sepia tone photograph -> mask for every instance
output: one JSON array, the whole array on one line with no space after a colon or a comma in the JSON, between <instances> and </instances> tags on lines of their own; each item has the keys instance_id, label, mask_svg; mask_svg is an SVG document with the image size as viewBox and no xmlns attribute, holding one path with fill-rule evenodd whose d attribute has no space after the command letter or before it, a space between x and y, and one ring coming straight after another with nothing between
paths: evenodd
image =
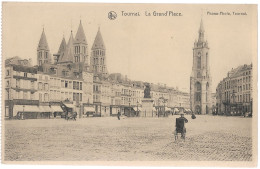
<instances>
[{"instance_id":1,"label":"sepia tone photograph","mask_svg":"<svg viewBox=\"0 0 260 169\"><path fill-rule=\"evenodd\" d=\"M208 166L257 167L257 129L258 119L257 105L258 101L257 92L257 5L228 4L130 4L108 3L50 3L2 2L2 164L49 164L159 166Z\"/></svg>"}]
</instances>

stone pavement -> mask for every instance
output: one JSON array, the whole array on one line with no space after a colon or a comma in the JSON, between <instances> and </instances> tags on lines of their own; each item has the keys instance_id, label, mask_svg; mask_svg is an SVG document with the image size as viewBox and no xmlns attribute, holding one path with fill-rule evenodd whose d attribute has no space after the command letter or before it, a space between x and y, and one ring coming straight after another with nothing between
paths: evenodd
<instances>
[{"instance_id":1,"label":"stone pavement","mask_svg":"<svg viewBox=\"0 0 260 169\"><path fill-rule=\"evenodd\" d=\"M16 161L29 160L43 161L41 160L62 161L88 161L111 160L115 161L124 160L131 161L135 160L140 161L144 160L153 161L162 161L160 160L173 161L180 160L185 161L190 160L200 161L204 160L209 161L223 160L224 161L252 161L252 137L251 132L252 118L208 116L197 116L197 119L193 120L188 116L189 123L186 124L187 131L186 142L179 138L175 143L173 131L175 124L175 118L179 116L171 116L168 118L123 118L119 121L116 117L80 119L76 121L66 121L62 119L22 120L6 121L5 132L6 137L5 142L5 160Z\"/></svg>"}]
</instances>

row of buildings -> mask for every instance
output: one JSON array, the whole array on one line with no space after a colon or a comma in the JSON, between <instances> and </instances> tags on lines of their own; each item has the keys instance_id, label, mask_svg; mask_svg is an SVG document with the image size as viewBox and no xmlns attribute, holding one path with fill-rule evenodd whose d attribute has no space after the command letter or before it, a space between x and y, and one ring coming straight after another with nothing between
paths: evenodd
<instances>
[{"instance_id":1,"label":"row of buildings","mask_svg":"<svg viewBox=\"0 0 260 169\"><path fill-rule=\"evenodd\" d=\"M252 93L253 92L252 87L253 82L252 69L252 64L249 65L245 64L233 69L227 73L227 77L223 78L223 79L218 85L216 91L216 113L218 114L235 115L243 115L246 113L251 113L252 115L252 104L253 100Z\"/></svg>"},{"instance_id":2,"label":"row of buildings","mask_svg":"<svg viewBox=\"0 0 260 169\"><path fill-rule=\"evenodd\" d=\"M62 114L62 110L60 106L61 102L72 108L79 113L80 118L85 115L94 114L102 116L109 116L115 114L119 111L126 113L133 111L142 111L141 105L144 94L144 89L147 82L137 81L131 80L119 73L108 73L106 62L106 48L99 28L89 56L88 49L88 44L81 21L80 22L75 38L72 31L68 43L63 36L57 53L51 55L44 29L41 36L37 49L37 65L33 66L31 60L23 59L16 57L10 58L5 60L5 117L10 118L14 117L21 112L29 118L48 118L51 116L58 116ZM154 111L156 114L160 110L175 110L181 108L188 110L190 109L190 94L181 91L175 88L166 86L165 84L155 84L149 83L151 88L151 96L154 101Z\"/></svg>"}]
</instances>

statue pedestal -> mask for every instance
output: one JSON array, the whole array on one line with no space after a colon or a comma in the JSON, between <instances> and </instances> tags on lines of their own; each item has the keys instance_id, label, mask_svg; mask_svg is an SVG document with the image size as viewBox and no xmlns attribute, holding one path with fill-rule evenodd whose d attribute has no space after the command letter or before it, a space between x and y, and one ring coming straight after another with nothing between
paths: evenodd
<instances>
[{"instance_id":1,"label":"statue pedestal","mask_svg":"<svg viewBox=\"0 0 260 169\"><path fill-rule=\"evenodd\" d=\"M142 111L140 113L140 117L154 117L156 116L156 112L153 111L153 100L150 98L144 98L142 101Z\"/></svg>"}]
</instances>

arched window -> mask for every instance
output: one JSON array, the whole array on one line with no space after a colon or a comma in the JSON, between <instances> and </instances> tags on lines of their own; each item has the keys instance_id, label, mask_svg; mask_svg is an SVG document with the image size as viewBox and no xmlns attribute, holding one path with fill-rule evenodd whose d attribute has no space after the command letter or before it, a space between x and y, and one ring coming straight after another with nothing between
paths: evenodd
<instances>
[{"instance_id":1,"label":"arched window","mask_svg":"<svg viewBox=\"0 0 260 169\"><path fill-rule=\"evenodd\" d=\"M200 82L196 82L195 87L196 91L201 91L201 86Z\"/></svg>"},{"instance_id":2,"label":"arched window","mask_svg":"<svg viewBox=\"0 0 260 169\"><path fill-rule=\"evenodd\" d=\"M200 69L201 67L201 53L199 51L197 59L197 68Z\"/></svg>"}]
</instances>

